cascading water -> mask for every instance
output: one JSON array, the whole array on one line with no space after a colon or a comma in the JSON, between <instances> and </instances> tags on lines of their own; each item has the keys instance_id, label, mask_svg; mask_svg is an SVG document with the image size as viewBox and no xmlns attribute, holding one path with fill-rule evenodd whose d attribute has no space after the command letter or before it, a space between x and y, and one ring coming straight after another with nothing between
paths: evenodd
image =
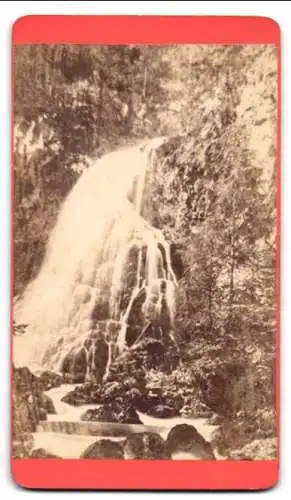
<instances>
[{"instance_id":1,"label":"cascading water","mask_svg":"<svg viewBox=\"0 0 291 500\"><path fill-rule=\"evenodd\" d=\"M142 330L147 321L158 321L163 310L167 310L170 325L174 318L174 290L176 282L170 259L170 248L161 231L153 227L143 216L143 196L145 189L147 169L153 168L155 151L165 140L159 138L148 142L144 147L136 147L107 154L86 171L82 175L63 204L57 223L51 235L45 260L38 276L27 288L23 296L14 307L14 317L17 322L28 325L21 348L14 347L14 360L16 364L51 369L59 372L63 361L68 354L83 349L87 360L86 378L94 368L96 345L93 340L87 347L88 338L99 322L106 331L102 332L108 345L108 359L105 376L107 375L114 350L120 353L126 347L128 325L135 302L141 302L139 323ZM130 276L131 284L127 283Z\"/></svg>"}]
</instances>

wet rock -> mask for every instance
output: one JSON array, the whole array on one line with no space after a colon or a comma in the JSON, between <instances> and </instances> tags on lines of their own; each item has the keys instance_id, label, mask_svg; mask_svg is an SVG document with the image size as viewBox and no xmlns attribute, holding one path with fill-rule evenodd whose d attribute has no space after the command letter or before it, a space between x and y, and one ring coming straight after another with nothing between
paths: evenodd
<instances>
[{"instance_id":1,"label":"wet rock","mask_svg":"<svg viewBox=\"0 0 291 500\"><path fill-rule=\"evenodd\" d=\"M107 439L102 439L90 445L82 454L80 458L87 459L102 459L119 460L123 460L123 448L121 443Z\"/></svg>"},{"instance_id":2,"label":"wet rock","mask_svg":"<svg viewBox=\"0 0 291 500\"><path fill-rule=\"evenodd\" d=\"M56 411L52 400L48 395L44 394L42 394L41 399L41 405L47 414L56 414Z\"/></svg>"},{"instance_id":3,"label":"wet rock","mask_svg":"<svg viewBox=\"0 0 291 500\"><path fill-rule=\"evenodd\" d=\"M165 442L157 433L144 432L130 435L126 440L124 444L124 458L127 460L135 459L136 460L151 460L169 459L170 456L166 448Z\"/></svg>"},{"instance_id":4,"label":"wet rock","mask_svg":"<svg viewBox=\"0 0 291 500\"><path fill-rule=\"evenodd\" d=\"M12 454L13 458L25 458L29 457L34 445L34 439L32 434L22 433L17 440L13 440L12 445Z\"/></svg>"},{"instance_id":5,"label":"wet rock","mask_svg":"<svg viewBox=\"0 0 291 500\"><path fill-rule=\"evenodd\" d=\"M13 438L18 439L22 433L31 432L35 432L38 419L37 418L35 412L33 412L31 406L28 401L27 395L15 394L13 396Z\"/></svg>"},{"instance_id":6,"label":"wet rock","mask_svg":"<svg viewBox=\"0 0 291 500\"><path fill-rule=\"evenodd\" d=\"M106 371L109 349L107 343L97 327L96 327L94 331L89 335L87 340L84 342L84 346L78 350L72 350L64 359L62 363L61 371L66 377L68 373L75 383L80 383L85 382L86 377L89 373L90 378L96 382L96 384L101 384L103 378Z\"/></svg>"},{"instance_id":7,"label":"wet rock","mask_svg":"<svg viewBox=\"0 0 291 500\"><path fill-rule=\"evenodd\" d=\"M131 357L137 361L139 361L141 367L146 370L159 370L163 372L169 373L176 368L179 361L179 355L175 346L167 333L158 325L149 325L148 329L144 335L131 349Z\"/></svg>"},{"instance_id":8,"label":"wet rock","mask_svg":"<svg viewBox=\"0 0 291 500\"><path fill-rule=\"evenodd\" d=\"M192 397L189 402L187 397L187 404L185 404L181 410L181 416L191 418L204 418L211 419L213 416L213 411L209 409L207 405L203 404L198 398Z\"/></svg>"},{"instance_id":9,"label":"wet rock","mask_svg":"<svg viewBox=\"0 0 291 500\"><path fill-rule=\"evenodd\" d=\"M181 248L179 248L176 244L172 243L170 247L170 255L171 261L175 274L178 279L182 277L185 271L185 269L182 256L183 252Z\"/></svg>"},{"instance_id":10,"label":"wet rock","mask_svg":"<svg viewBox=\"0 0 291 500\"><path fill-rule=\"evenodd\" d=\"M84 384L83 386L77 387L72 391L66 394L61 400L61 401L74 406L79 406L87 404L98 404L102 402L100 394L100 387L95 384Z\"/></svg>"},{"instance_id":11,"label":"wet rock","mask_svg":"<svg viewBox=\"0 0 291 500\"><path fill-rule=\"evenodd\" d=\"M149 414L149 415L156 418L170 418L174 417L179 416L179 410L178 410L174 407L169 406L165 405L158 405L150 409Z\"/></svg>"},{"instance_id":12,"label":"wet rock","mask_svg":"<svg viewBox=\"0 0 291 500\"><path fill-rule=\"evenodd\" d=\"M130 405L117 402L102 405L98 408L90 410L88 410L81 416L81 420L86 421L112 422L120 423L135 424L140 424L142 423L134 407Z\"/></svg>"},{"instance_id":13,"label":"wet rock","mask_svg":"<svg viewBox=\"0 0 291 500\"><path fill-rule=\"evenodd\" d=\"M62 458L49 452L43 448L37 448L39 449L34 449L31 453L30 458L39 459L60 459Z\"/></svg>"},{"instance_id":14,"label":"wet rock","mask_svg":"<svg viewBox=\"0 0 291 500\"><path fill-rule=\"evenodd\" d=\"M63 379L62 375L49 371L45 371L40 374L39 379L39 383L42 390L45 391L49 390L53 388L58 387L63 383Z\"/></svg>"},{"instance_id":15,"label":"wet rock","mask_svg":"<svg viewBox=\"0 0 291 500\"><path fill-rule=\"evenodd\" d=\"M110 316L110 311L109 304L108 300L105 299L103 300L99 297L98 301L97 301L91 314L91 317L93 321L100 321L109 320Z\"/></svg>"},{"instance_id":16,"label":"wet rock","mask_svg":"<svg viewBox=\"0 0 291 500\"><path fill-rule=\"evenodd\" d=\"M145 413L153 417L160 418L168 418L175 417L180 415L180 411L183 406L183 398L179 395L175 395L169 392L164 391L159 389L154 389L143 395L141 400L137 404L137 409L143 413Z\"/></svg>"},{"instance_id":17,"label":"wet rock","mask_svg":"<svg viewBox=\"0 0 291 500\"><path fill-rule=\"evenodd\" d=\"M169 433L166 442L167 450L173 459L185 458L189 458L199 460L215 460L215 458L211 444L204 439L195 428L194 426L187 424L180 424L173 427Z\"/></svg>"},{"instance_id":18,"label":"wet rock","mask_svg":"<svg viewBox=\"0 0 291 500\"><path fill-rule=\"evenodd\" d=\"M85 377L87 369L87 362L86 351L82 347L79 351L73 351L69 352L62 362L61 371L65 376L69 374L71 378L73 383L81 383L85 381Z\"/></svg>"}]
</instances>

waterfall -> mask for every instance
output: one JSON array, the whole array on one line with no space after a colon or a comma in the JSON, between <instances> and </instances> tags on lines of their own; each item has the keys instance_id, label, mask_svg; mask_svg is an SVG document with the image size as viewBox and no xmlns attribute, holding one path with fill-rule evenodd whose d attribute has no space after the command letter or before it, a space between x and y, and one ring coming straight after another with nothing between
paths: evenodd
<instances>
[{"instance_id":1,"label":"waterfall","mask_svg":"<svg viewBox=\"0 0 291 500\"><path fill-rule=\"evenodd\" d=\"M63 204L56 225L51 234L42 268L35 280L28 285L23 295L14 306L14 320L28 326L20 349L15 342L13 357L15 363L32 367L36 366L59 371L63 360L69 353L84 349L87 361L87 378L94 367L95 347L93 342L90 352L84 348L86 341L98 323L102 324L109 347L111 360L115 345L120 353L127 346L127 333L129 322L138 321L141 331L146 321L158 321L162 311L166 308L170 323L174 321L176 278L171 264L169 244L161 231L151 225L143 213L143 196L146 189L147 170L154 168L155 152L165 139L157 138L143 145L106 154L83 173ZM139 308L135 305L141 300ZM139 310L139 318L135 317Z\"/></svg>"}]
</instances>

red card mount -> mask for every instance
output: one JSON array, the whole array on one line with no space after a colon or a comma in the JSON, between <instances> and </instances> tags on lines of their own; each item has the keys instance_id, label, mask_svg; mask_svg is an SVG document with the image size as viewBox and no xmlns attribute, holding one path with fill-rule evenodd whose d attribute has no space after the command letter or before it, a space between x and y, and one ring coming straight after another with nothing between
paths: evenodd
<instances>
[{"instance_id":1,"label":"red card mount","mask_svg":"<svg viewBox=\"0 0 291 500\"><path fill-rule=\"evenodd\" d=\"M277 50L277 139L276 218L277 230L276 243L277 247L276 264L276 315L276 397L277 437L279 443L279 377L280 355L279 351L280 333L280 135L281 70L280 65L280 31L278 26L272 19L261 17L175 16L43 16L23 16L13 25L12 42L13 54L16 47L22 45L56 44L121 45L133 44L142 45L177 45L181 44L212 45L274 45ZM194 460L86 460L65 458L61 460L54 459L12 458L11 467L13 479L20 486L31 489L123 490L262 490L273 487L278 480L279 458L269 460L218 460L214 461ZM15 95L15 72L13 55L12 65L12 94ZM12 267L12 283L15 277L15 265ZM13 259L15 250L13 240L11 244ZM12 127L16 118L12 115ZM11 192L14 199L14 185ZM15 207L12 199L12 213ZM12 164L14 152L12 147ZM13 305L11 296L11 312Z\"/></svg>"}]
</instances>

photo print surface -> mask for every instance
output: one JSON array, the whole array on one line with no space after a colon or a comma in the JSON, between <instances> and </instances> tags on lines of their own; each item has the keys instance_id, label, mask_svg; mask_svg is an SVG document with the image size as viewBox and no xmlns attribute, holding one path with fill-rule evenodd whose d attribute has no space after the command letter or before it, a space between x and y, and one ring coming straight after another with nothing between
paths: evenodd
<instances>
[{"instance_id":1,"label":"photo print surface","mask_svg":"<svg viewBox=\"0 0 291 500\"><path fill-rule=\"evenodd\" d=\"M13 349L12 354L13 458L128 460L196 460L200 461L273 460L277 459L276 390L276 168L278 55L275 44L110 45L87 44L17 44L14 50L13 167Z\"/></svg>"}]
</instances>

